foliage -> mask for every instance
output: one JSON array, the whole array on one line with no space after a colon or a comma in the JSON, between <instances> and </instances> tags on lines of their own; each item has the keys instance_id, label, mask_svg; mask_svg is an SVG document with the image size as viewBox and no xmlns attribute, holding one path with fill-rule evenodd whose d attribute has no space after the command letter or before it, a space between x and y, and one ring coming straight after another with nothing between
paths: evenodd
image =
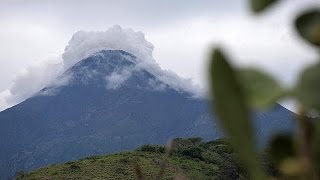
<instances>
[{"instance_id":1,"label":"foliage","mask_svg":"<svg viewBox=\"0 0 320 180\"><path fill-rule=\"evenodd\" d=\"M309 109L316 108L319 112L320 110L320 63L318 63L307 68L301 75L296 87L295 92L297 98L301 103L304 106Z\"/></svg>"},{"instance_id":2,"label":"foliage","mask_svg":"<svg viewBox=\"0 0 320 180\"><path fill-rule=\"evenodd\" d=\"M284 135L278 135L271 141L270 146L270 154L272 155L272 159L273 159L275 163L279 165L283 159L295 157L296 156L295 147L294 143L290 136Z\"/></svg>"},{"instance_id":3,"label":"foliage","mask_svg":"<svg viewBox=\"0 0 320 180\"><path fill-rule=\"evenodd\" d=\"M144 145L132 152L126 152L108 155L89 157L81 160L68 162L60 165L53 165L46 167L27 173L22 174L17 179L134 179L137 177L134 164L139 164L139 168L142 177L149 179L154 179L159 171L162 157L164 156L164 152L159 151L159 149L165 149L165 146L153 145ZM172 150L171 154L168 158L168 162L166 170L164 173L163 179L172 179L176 177L183 177L182 179L190 178L191 179L219 179L223 180L240 179L248 179L247 175L235 155L229 142L224 139L219 139L214 141L194 143L193 145L181 146L177 146ZM267 167L273 167L269 158L260 163ZM180 138L175 141L184 142L193 142L197 138L183 139Z\"/></svg>"},{"instance_id":4,"label":"foliage","mask_svg":"<svg viewBox=\"0 0 320 180\"><path fill-rule=\"evenodd\" d=\"M295 25L300 35L308 42L312 43L313 45L320 46L320 13L319 9L313 9L309 10L300 15L295 21Z\"/></svg>"},{"instance_id":5,"label":"foliage","mask_svg":"<svg viewBox=\"0 0 320 180\"><path fill-rule=\"evenodd\" d=\"M160 153L165 153L165 148L163 146L149 145L145 145L141 146L138 150L139 151L147 152Z\"/></svg>"},{"instance_id":6,"label":"foliage","mask_svg":"<svg viewBox=\"0 0 320 180\"><path fill-rule=\"evenodd\" d=\"M250 0L250 2L251 8L253 12L258 13L264 10L277 1L279 0Z\"/></svg>"},{"instance_id":7,"label":"foliage","mask_svg":"<svg viewBox=\"0 0 320 180\"><path fill-rule=\"evenodd\" d=\"M225 56L223 52L217 49L212 53L211 76L211 86L215 102L215 111L219 117L223 120L222 123L223 126L227 132L232 138L231 140L234 146L238 151L241 159L246 167L248 168L251 179L265 179L263 175L260 170L255 157L254 142L252 130L250 122L248 121L249 117L249 112L247 104L243 91L239 82L236 77L236 73L227 61Z\"/></svg>"},{"instance_id":8,"label":"foliage","mask_svg":"<svg viewBox=\"0 0 320 180\"><path fill-rule=\"evenodd\" d=\"M202 140L202 138L200 137L195 137L186 139L180 138L176 138L172 140L172 145L174 148L189 147L196 145L197 145L201 144Z\"/></svg>"},{"instance_id":9,"label":"foliage","mask_svg":"<svg viewBox=\"0 0 320 180\"><path fill-rule=\"evenodd\" d=\"M238 73L239 80L242 85L243 89L244 87L244 92L248 100L249 104L256 108L260 108L267 107L274 104L277 100L285 94L284 90L279 83L272 77L265 73L256 69L251 68L248 68L244 69L240 69Z\"/></svg>"},{"instance_id":10,"label":"foliage","mask_svg":"<svg viewBox=\"0 0 320 180\"><path fill-rule=\"evenodd\" d=\"M310 111L320 113L320 63L308 67L301 75L296 85L291 89L282 87L273 77L266 73L254 68L244 69L234 68L229 64L229 60L224 52L220 48L215 48L211 56L210 81L211 93L215 102L214 110L217 113L226 132L231 137L230 141L235 149L238 153L241 161L248 172L250 179L265 179L266 175L256 166L257 162L255 156L255 148L249 116L249 109L255 107L265 107L276 104L276 101L282 98L287 97L294 99L298 102L300 108L297 117L299 128L295 138L291 136L279 135L272 140L268 150L270 156L273 162L277 165L277 169L269 168L268 172L272 174L279 174L282 179L318 179L320 174L320 124L317 120L306 117ZM295 26L299 35L307 42L315 48L319 48L320 44L320 9L312 9L306 11L298 16L295 20ZM255 13L260 13L277 0L250 0L251 8Z\"/></svg>"}]
</instances>

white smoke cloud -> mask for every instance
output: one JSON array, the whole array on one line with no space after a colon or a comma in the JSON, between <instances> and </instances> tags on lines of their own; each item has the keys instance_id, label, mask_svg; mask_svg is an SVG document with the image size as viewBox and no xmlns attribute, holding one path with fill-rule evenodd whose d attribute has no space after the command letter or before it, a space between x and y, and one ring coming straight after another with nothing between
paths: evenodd
<instances>
[{"instance_id":1,"label":"white smoke cloud","mask_svg":"<svg viewBox=\"0 0 320 180\"><path fill-rule=\"evenodd\" d=\"M56 58L55 63L43 63L28 68L22 73L17 75L11 87L0 93L0 111L19 103L32 96L45 87L51 86L55 86L55 87L67 84L69 78L57 79L64 72L78 62L87 57L102 50L123 50L137 57L137 64L132 70L124 70L120 72L116 72L110 76L106 77L109 89L116 89L129 78L133 71L142 68L155 75L158 79L160 81L179 91L186 91L190 92L196 96L199 96L200 88L193 85L192 84L191 80L181 78L176 74L170 71L163 71L155 61L152 54L154 48L153 44L147 41L144 34L141 32L136 32L131 29L124 29L117 25L105 31L79 31L74 34L65 49L64 53ZM52 95L53 91L49 92L45 91L40 95Z\"/></svg>"}]
</instances>

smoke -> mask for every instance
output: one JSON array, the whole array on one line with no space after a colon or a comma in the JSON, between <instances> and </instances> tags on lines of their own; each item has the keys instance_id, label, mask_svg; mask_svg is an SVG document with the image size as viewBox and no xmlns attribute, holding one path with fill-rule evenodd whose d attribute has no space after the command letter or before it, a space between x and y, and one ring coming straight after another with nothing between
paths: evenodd
<instances>
[{"instance_id":1,"label":"smoke","mask_svg":"<svg viewBox=\"0 0 320 180\"><path fill-rule=\"evenodd\" d=\"M117 25L116 25L105 31L79 31L74 34L65 49L62 55L56 57L53 64L51 60L28 68L23 72L17 75L14 81L10 87L4 91L0 93L0 110L5 109L21 102L37 93L45 87L54 87L56 88L67 84L71 76L67 76L64 78L57 78L63 73L78 62L102 50L123 50L136 56L137 64L133 69L126 69L120 72L116 72L105 78L108 83L107 89L116 89L129 78L134 70L145 69L157 77L159 81L179 91L187 91L198 97L201 92L199 87L192 85L192 81L187 79L183 79L173 72L161 69L154 59L152 54L154 48L153 44L146 40L145 35L141 32L136 32L131 29L124 29ZM52 95L55 91L42 91L40 95ZM157 88L161 89L162 87Z\"/></svg>"}]
</instances>

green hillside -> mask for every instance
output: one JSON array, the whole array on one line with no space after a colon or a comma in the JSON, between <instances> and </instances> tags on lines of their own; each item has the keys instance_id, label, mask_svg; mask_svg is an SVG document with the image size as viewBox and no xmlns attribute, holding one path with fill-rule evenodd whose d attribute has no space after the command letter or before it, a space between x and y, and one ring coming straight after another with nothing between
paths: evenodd
<instances>
[{"instance_id":1,"label":"green hillside","mask_svg":"<svg viewBox=\"0 0 320 180\"><path fill-rule=\"evenodd\" d=\"M104 179L137 179L137 172L141 171L142 176L146 179L156 179L158 175L165 156L166 150L164 146L154 145L145 145L131 152L123 152L115 154L89 157L81 160L68 162L64 164L53 165L36 170L29 173L20 173L17 179ZM222 139L208 142L202 142L200 138L191 138L189 139L175 139L172 144L172 148L164 173L164 179L233 179L247 179L246 173L243 170L235 157L235 153L228 142ZM263 156L262 164L271 176L277 174L267 159Z\"/></svg>"}]
</instances>

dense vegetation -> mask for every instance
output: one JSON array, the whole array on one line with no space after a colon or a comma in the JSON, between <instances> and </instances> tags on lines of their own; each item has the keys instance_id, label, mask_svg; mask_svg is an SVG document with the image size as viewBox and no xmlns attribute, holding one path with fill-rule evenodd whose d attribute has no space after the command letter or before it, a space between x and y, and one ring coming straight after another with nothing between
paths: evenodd
<instances>
[{"instance_id":1,"label":"dense vegetation","mask_svg":"<svg viewBox=\"0 0 320 180\"><path fill-rule=\"evenodd\" d=\"M68 162L64 164L52 165L27 173L19 173L18 179L137 179L137 166L146 179L154 179L158 176L166 151L165 146L155 145L144 145L139 148L131 152L123 152L115 154L89 157L81 160ZM176 178L185 179L247 179L247 175L236 158L236 154L228 141L224 139L220 139L208 142L202 142L200 138L179 139L181 138L172 141L172 149L167 161L166 167L164 173L164 179L172 179ZM269 174L273 176L278 174L268 159L267 155L261 155L261 163Z\"/></svg>"}]
</instances>

